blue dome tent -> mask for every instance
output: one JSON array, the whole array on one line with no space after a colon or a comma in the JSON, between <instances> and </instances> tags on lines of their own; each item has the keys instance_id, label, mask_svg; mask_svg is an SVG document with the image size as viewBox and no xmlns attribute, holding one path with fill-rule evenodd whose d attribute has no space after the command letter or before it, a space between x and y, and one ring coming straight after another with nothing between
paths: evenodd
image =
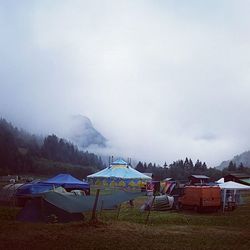
<instances>
[{"instance_id":1,"label":"blue dome tent","mask_svg":"<svg viewBox=\"0 0 250 250\"><path fill-rule=\"evenodd\" d=\"M87 176L87 179L90 184L101 186L122 187L140 187L144 186L146 182L151 180L151 177L147 176L132 168L128 163L121 159L117 159L119 160L114 161L110 166L96 173Z\"/></svg>"},{"instance_id":2,"label":"blue dome tent","mask_svg":"<svg viewBox=\"0 0 250 250\"><path fill-rule=\"evenodd\" d=\"M36 183L28 183L23 185L17 189L15 195L16 197L18 202L21 206L25 204L26 200L30 198L31 197L40 196L44 193L54 189L55 188L62 187L69 191L76 189L84 190L87 195L90 193L90 185L86 182L79 180L68 174L60 174L56 176L44 181L34 182Z\"/></svg>"},{"instance_id":3,"label":"blue dome tent","mask_svg":"<svg viewBox=\"0 0 250 250\"><path fill-rule=\"evenodd\" d=\"M60 174L47 180L42 182L43 183L55 185L58 185L63 187L66 189L82 189L82 190L90 188L89 183L79 180L68 174Z\"/></svg>"}]
</instances>

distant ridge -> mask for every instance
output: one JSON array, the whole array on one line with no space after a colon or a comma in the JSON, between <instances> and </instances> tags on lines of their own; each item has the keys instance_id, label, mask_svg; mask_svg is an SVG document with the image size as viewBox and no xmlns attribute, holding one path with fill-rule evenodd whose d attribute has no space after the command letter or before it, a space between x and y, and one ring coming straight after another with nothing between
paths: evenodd
<instances>
[{"instance_id":1,"label":"distant ridge","mask_svg":"<svg viewBox=\"0 0 250 250\"><path fill-rule=\"evenodd\" d=\"M224 168L228 167L228 166L230 162L231 161L236 164L237 168L241 163L246 167L250 167L250 151L245 151L247 152L244 152L240 154L233 157L232 159L224 161L220 164L217 168L222 170Z\"/></svg>"}]
</instances>

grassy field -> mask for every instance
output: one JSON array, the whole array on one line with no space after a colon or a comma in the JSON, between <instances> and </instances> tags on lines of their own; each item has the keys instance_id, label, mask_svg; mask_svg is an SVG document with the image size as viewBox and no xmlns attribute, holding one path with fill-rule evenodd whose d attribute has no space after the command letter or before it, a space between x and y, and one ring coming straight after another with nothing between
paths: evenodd
<instances>
[{"instance_id":1,"label":"grassy field","mask_svg":"<svg viewBox=\"0 0 250 250\"><path fill-rule=\"evenodd\" d=\"M143 201L140 199L136 200L134 209L125 204L122 207L117 221L117 211L103 211L101 215L99 213L99 223L93 224L89 223L90 214L86 214L86 220L83 222L63 224L42 224L21 223L14 220L19 209L14 208L0 207L0 248L3 249L246 249L250 250L250 197L247 197L247 203L239 207L235 211L223 213L199 214L192 212L157 212L155 211L151 213L148 225L144 225L147 213L141 213L138 208Z\"/></svg>"}]
</instances>

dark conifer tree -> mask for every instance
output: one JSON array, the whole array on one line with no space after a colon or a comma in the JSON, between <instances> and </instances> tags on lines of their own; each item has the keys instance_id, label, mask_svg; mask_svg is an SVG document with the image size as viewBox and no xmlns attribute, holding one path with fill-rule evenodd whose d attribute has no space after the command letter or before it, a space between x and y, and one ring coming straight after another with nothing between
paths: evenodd
<instances>
[{"instance_id":1,"label":"dark conifer tree","mask_svg":"<svg viewBox=\"0 0 250 250\"><path fill-rule=\"evenodd\" d=\"M236 164L232 161L231 160L228 166L228 171L236 171Z\"/></svg>"},{"instance_id":2,"label":"dark conifer tree","mask_svg":"<svg viewBox=\"0 0 250 250\"><path fill-rule=\"evenodd\" d=\"M140 172L144 172L144 167L141 161L139 161L135 169Z\"/></svg>"}]
</instances>

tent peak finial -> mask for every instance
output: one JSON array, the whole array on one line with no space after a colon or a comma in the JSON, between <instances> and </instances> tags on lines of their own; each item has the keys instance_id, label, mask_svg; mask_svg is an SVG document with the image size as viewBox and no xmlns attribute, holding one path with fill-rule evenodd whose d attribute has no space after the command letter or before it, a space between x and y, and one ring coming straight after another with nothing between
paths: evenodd
<instances>
[{"instance_id":1,"label":"tent peak finial","mask_svg":"<svg viewBox=\"0 0 250 250\"><path fill-rule=\"evenodd\" d=\"M112 165L129 165L127 162L120 158L121 159L118 159L115 161L110 164Z\"/></svg>"}]
</instances>

